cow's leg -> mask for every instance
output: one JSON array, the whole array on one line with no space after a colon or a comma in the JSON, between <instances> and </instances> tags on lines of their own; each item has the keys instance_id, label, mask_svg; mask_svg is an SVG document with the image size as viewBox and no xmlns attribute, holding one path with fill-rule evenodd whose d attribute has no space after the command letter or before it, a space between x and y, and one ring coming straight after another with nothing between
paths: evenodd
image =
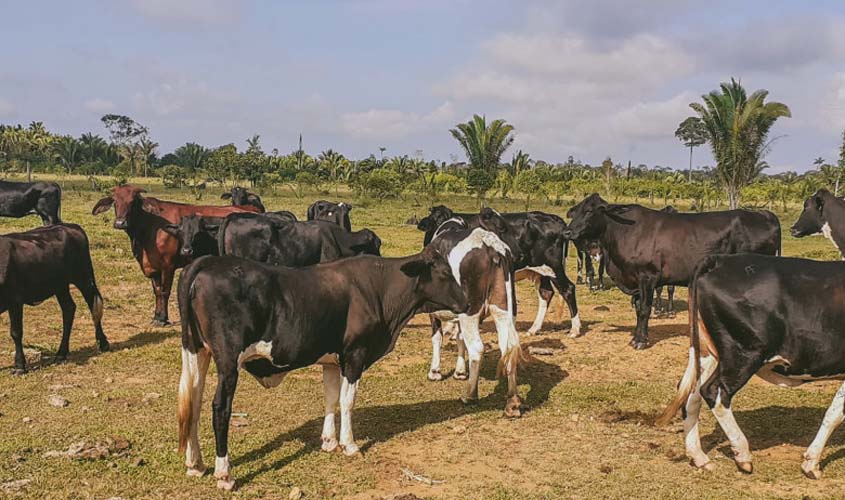
<instances>
[{"instance_id":1,"label":"cow's leg","mask_svg":"<svg viewBox=\"0 0 845 500\"><path fill-rule=\"evenodd\" d=\"M74 320L76 310L76 306L70 294L69 289L66 287L55 295L62 311L63 328L61 342L55 358L56 362L62 362L66 360L69 352L69 340Z\"/></svg>"},{"instance_id":2,"label":"cow's leg","mask_svg":"<svg viewBox=\"0 0 845 500\"><path fill-rule=\"evenodd\" d=\"M801 466L802 470L806 477L813 479L820 479L822 474L818 463L824 448L833 431L842 423L845 409L845 382L837 391L830 406L826 412L824 418L816 436L808 448L804 455L804 461Z\"/></svg>"},{"instance_id":3,"label":"cow's leg","mask_svg":"<svg viewBox=\"0 0 845 500\"><path fill-rule=\"evenodd\" d=\"M467 356L467 347L459 331L456 340L458 354L457 352L456 366L452 377L458 380L468 380L468 375L466 360ZM458 324L456 322L451 324L451 328L460 329Z\"/></svg>"},{"instance_id":4,"label":"cow's leg","mask_svg":"<svg viewBox=\"0 0 845 500\"><path fill-rule=\"evenodd\" d=\"M577 284L584 284L583 274L585 263L585 259L587 259L586 253L579 250L576 245L576 255L577 267L576 280Z\"/></svg>"},{"instance_id":5,"label":"cow's leg","mask_svg":"<svg viewBox=\"0 0 845 500\"><path fill-rule=\"evenodd\" d=\"M538 284L538 310L534 322L528 330L528 335L536 335L542 327L546 313L554 295L554 290L551 284L551 280L547 277L541 277L541 278Z\"/></svg>"},{"instance_id":6,"label":"cow's leg","mask_svg":"<svg viewBox=\"0 0 845 500\"><path fill-rule=\"evenodd\" d=\"M675 316L674 300L675 286L667 286L668 304L668 314L670 318L674 318Z\"/></svg>"},{"instance_id":7,"label":"cow's leg","mask_svg":"<svg viewBox=\"0 0 845 500\"><path fill-rule=\"evenodd\" d=\"M604 253L601 253L599 260L599 268L598 272L599 276L599 289L604 290L604 280L603 282L605 272L606 260Z\"/></svg>"},{"instance_id":8,"label":"cow's leg","mask_svg":"<svg viewBox=\"0 0 845 500\"><path fill-rule=\"evenodd\" d=\"M701 446L699 425L700 411L702 400L700 392L701 385L711 377L717 365L716 359L710 355L700 358L701 371L698 383L689 396L685 405L684 428L686 453L695 467L712 470L713 466ZM695 350L690 348L689 370L695 370ZM688 376L694 376L691 372Z\"/></svg>"},{"instance_id":9,"label":"cow's leg","mask_svg":"<svg viewBox=\"0 0 845 500\"><path fill-rule=\"evenodd\" d=\"M10 334L15 345L15 366L12 371L12 375L23 375L26 371L26 363L25 356L23 352L22 342L23 330L23 304L14 304L9 306Z\"/></svg>"},{"instance_id":10,"label":"cow's leg","mask_svg":"<svg viewBox=\"0 0 845 500\"><path fill-rule=\"evenodd\" d=\"M461 336L466 347L469 364L469 374L466 385L464 395L460 398L464 403L469 404L477 403L478 399L478 386L481 363L484 351L484 346L480 336L479 328L480 320L480 312L474 315L460 314L459 319L461 332Z\"/></svg>"},{"instance_id":11,"label":"cow's leg","mask_svg":"<svg viewBox=\"0 0 845 500\"><path fill-rule=\"evenodd\" d=\"M443 379L442 375L440 371L441 352L441 348L443 340L442 324L440 320L431 315L430 317L432 332L432 357L429 371L427 377L431 381L438 381Z\"/></svg>"},{"instance_id":12,"label":"cow's leg","mask_svg":"<svg viewBox=\"0 0 845 500\"><path fill-rule=\"evenodd\" d=\"M341 374L340 367L336 365L323 365L323 378L325 397L325 414L323 428L321 435L322 444L321 449L328 452L334 451L338 445L338 441L336 436L335 419L335 415L339 404L341 389Z\"/></svg>"},{"instance_id":13,"label":"cow's leg","mask_svg":"<svg viewBox=\"0 0 845 500\"><path fill-rule=\"evenodd\" d=\"M231 478L228 454L228 436L233 399L238 379L237 365L232 361L217 360L218 386L213 402L213 424L216 442L216 453L214 477L218 480L217 487L226 490L234 489L235 481Z\"/></svg>"},{"instance_id":14,"label":"cow's leg","mask_svg":"<svg viewBox=\"0 0 845 500\"><path fill-rule=\"evenodd\" d=\"M162 299L161 272L156 272L150 276L150 279L156 300L154 317L151 323L152 326L163 326L162 317Z\"/></svg>"},{"instance_id":15,"label":"cow's leg","mask_svg":"<svg viewBox=\"0 0 845 500\"><path fill-rule=\"evenodd\" d=\"M168 314L169 296L170 298L175 272L175 268L167 268L162 271L161 286L162 313L161 320L162 326L167 326L171 324Z\"/></svg>"},{"instance_id":16,"label":"cow's leg","mask_svg":"<svg viewBox=\"0 0 845 500\"><path fill-rule=\"evenodd\" d=\"M556 271L556 277L552 281L567 304L571 315L571 325L569 337L576 338L582 336L581 327L581 323L578 311L576 296L576 286L572 283L562 270Z\"/></svg>"},{"instance_id":17,"label":"cow's leg","mask_svg":"<svg viewBox=\"0 0 845 500\"><path fill-rule=\"evenodd\" d=\"M656 316L660 314L663 310L663 305L662 296L663 286L659 286L655 287L655 291L654 310Z\"/></svg>"},{"instance_id":18,"label":"cow's leg","mask_svg":"<svg viewBox=\"0 0 845 500\"><path fill-rule=\"evenodd\" d=\"M637 323L633 337L630 343L635 349L640 350L648 347L648 323L651 311L654 295L654 280L651 278L641 278L639 285L639 296L636 302L637 306Z\"/></svg>"},{"instance_id":19,"label":"cow's leg","mask_svg":"<svg viewBox=\"0 0 845 500\"><path fill-rule=\"evenodd\" d=\"M518 393L517 378L518 364L522 356L518 334L515 327L512 316L509 312L494 305L490 305L490 311L496 327L501 355L500 366L500 371L508 377L508 398L505 409L505 417L521 417L524 404Z\"/></svg>"},{"instance_id":20,"label":"cow's leg","mask_svg":"<svg viewBox=\"0 0 845 500\"><path fill-rule=\"evenodd\" d=\"M197 477L202 476L206 470L203 463L199 435L199 422L203 399L203 394L206 376L211 358L211 352L207 349L201 349L194 353L183 347L182 352L182 374L179 387L180 397L190 398L190 415L188 435L188 440L186 446L186 459L187 475Z\"/></svg>"},{"instance_id":21,"label":"cow's leg","mask_svg":"<svg viewBox=\"0 0 845 500\"><path fill-rule=\"evenodd\" d=\"M93 322L95 327L95 336L100 352L106 352L110 350L110 346L102 327L103 303L103 299L95 283L91 279L91 283L79 283L75 285L79 289L85 300L91 313Z\"/></svg>"},{"instance_id":22,"label":"cow's leg","mask_svg":"<svg viewBox=\"0 0 845 500\"><path fill-rule=\"evenodd\" d=\"M340 410L341 414L340 425L340 438L339 443L342 448L345 455L350 456L360 455L359 447L355 443L353 435L351 413L354 407L358 386L363 370L363 360L366 353L362 350L357 350L346 354L345 358L340 391Z\"/></svg>"},{"instance_id":23,"label":"cow's leg","mask_svg":"<svg viewBox=\"0 0 845 500\"><path fill-rule=\"evenodd\" d=\"M585 254L586 279L589 290L593 290L594 281L595 277L595 269L592 258L592 256L589 252Z\"/></svg>"}]
</instances>

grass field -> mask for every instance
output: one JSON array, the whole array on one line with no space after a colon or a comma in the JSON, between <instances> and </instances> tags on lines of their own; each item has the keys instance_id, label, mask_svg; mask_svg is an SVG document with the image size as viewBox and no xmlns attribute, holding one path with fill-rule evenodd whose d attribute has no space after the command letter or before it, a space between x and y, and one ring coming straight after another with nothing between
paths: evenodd
<instances>
[{"instance_id":1,"label":"grass field","mask_svg":"<svg viewBox=\"0 0 845 500\"><path fill-rule=\"evenodd\" d=\"M755 474L746 477L735 470L727 440L708 411L703 413L703 445L716 464L715 472L698 472L686 464L679 419L668 429L653 428L649 423L671 398L688 356L686 291L678 290L677 318L651 320L651 349L634 352L627 344L635 320L629 298L616 289L592 293L579 285L578 299L587 336L574 340L566 337L570 323L567 311L559 323L554 320L563 304L556 299L541 335L523 338L524 344L554 348L555 355L539 357L519 374L520 392L532 409L520 420L502 419L506 384L495 381L496 349L486 354L478 406L464 407L459 401L460 381L427 382L430 341L427 317L417 316L403 332L396 350L363 375L353 419L355 435L364 457L354 458L320 452L323 399L320 369L305 369L288 377L270 393L249 377L241 377L233 411L244 413L230 434L230 457L238 489L231 494L218 491L212 477L186 478L182 455L176 454L176 393L180 370L179 328L149 328L154 304L151 287L132 256L126 234L112 229L113 211L94 217L89 211L101 194L67 186L63 202L63 219L82 225L89 234L98 282L105 299L104 327L113 347L108 354L97 353L90 316L78 292L73 295L79 306L67 364L48 363L60 340L61 316L54 300L26 309L24 344L45 354L45 365L21 377L10 376L13 344L5 332L0 337L0 482L32 480L18 491L0 491L0 496L35 498L287 498L292 487L299 487L306 498L383 498L402 493L424 498L812 498L841 497L845 483L845 433L835 432L823 456L824 479L815 482L804 479L799 470L801 455L813 437L838 383L832 382L788 390L753 380L734 400L736 419L748 436L755 459ZM400 256L419 251L423 234L403 222L415 211L422 217L428 208L406 199L353 209L353 227L370 227L382 237L385 256ZM784 255L836 260L839 255L824 238L794 239L787 234L799 211L779 214L784 228ZM81 441L92 442L116 437L128 440L129 448L100 459L83 461L43 455ZM210 369L200 428L206 465L214 460L210 405L217 378ZM520 283L518 330L526 331L536 312L536 293L528 283ZM262 197L268 209L289 209L301 217L316 195L300 200L267 192ZM41 223L34 215L20 220L0 219L1 233L29 229ZM150 196L188 201L190 194L150 187ZM406 478L403 469L444 482L433 486ZM458 210L474 210L473 199L443 200ZM62 409L47 404L51 393L65 397L70 404ZM450 343L444 357L444 369L453 366L456 351ZM220 189L210 189L203 202L217 204ZM495 343L492 325L485 323L484 342ZM493 204L501 210L522 210L522 203ZM564 214L567 208L535 205L531 208ZM1 316L0 328L8 332L8 315ZM171 319L179 318L173 294ZM574 280L575 259L566 263Z\"/></svg>"}]
</instances>

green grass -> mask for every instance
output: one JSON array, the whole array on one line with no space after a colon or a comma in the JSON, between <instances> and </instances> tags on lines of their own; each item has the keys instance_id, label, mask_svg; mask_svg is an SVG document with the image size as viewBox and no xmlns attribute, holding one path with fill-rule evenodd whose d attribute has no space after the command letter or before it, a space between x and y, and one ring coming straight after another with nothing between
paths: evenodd
<instances>
[{"instance_id":1,"label":"green grass","mask_svg":"<svg viewBox=\"0 0 845 500\"><path fill-rule=\"evenodd\" d=\"M33 482L15 496L23 498L218 498L287 498L291 486L302 488L307 498L377 498L408 492L424 498L763 498L840 497L845 480L845 437L837 431L824 454L824 479L815 483L802 478L799 468L802 452L811 440L832 397L836 382L789 390L753 381L735 399L736 418L750 440L755 459L755 474L745 477L734 470L726 440L709 414L703 414L703 444L716 465L714 473L696 472L687 465L678 423L668 429L653 428L649 422L669 400L686 361L686 314L652 321L653 348L636 353L626 345L635 320L628 298L615 289L592 294L579 285L578 298L588 335L578 340L567 339L568 312L559 324L553 320L562 303L555 301L542 334L523 342L556 348L554 356L539 357L520 374L520 391L532 408L521 420L503 420L505 384L494 379L496 353L486 355L478 407L464 407L458 400L462 385L454 379L432 384L425 377L431 347L426 317L414 318L392 353L364 374L353 419L356 439L365 453L360 459L319 451L323 403L320 370L307 368L285 379L281 386L268 392L246 375L240 379L234 411L248 413L246 426L232 428L229 453L239 489L231 495L217 491L213 478L187 478L182 457L176 453L176 392L181 365L177 328L151 329L153 294L133 257L125 233L111 229L112 211L94 218L89 211L101 194L86 191L78 178L65 187L63 218L82 225L89 234L98 282L106 300L105 327L114 351L102 355L96 351L90 317L78 293L73 294L79 305L68 364L45 366L19 378L10 376L13 346L8 334L0 336L0 482L29 478ZM410 199L356 206L351 215L354 227L371 227L382 237L386 256L407 255L420 249L422 234L403 222L415 212L423 217L428 205ZM24 343L52 356L58 346L62 321L56 303L52 300L26 310ZM42 457L45 451L66 449L73 441L101 439L122 436L132 443L128 455L87 462ZM823 238L793 239L784 231L784 254L837 260L837 251ZM200 424L205 462L214 464L213 435L209 409L217 378L211 369ZM303 200L267 192L261 194L268 209L288 209L302 217L310 200L331 195L312 195ZM519 330L524 332L533 320L537 296L528 283L519 283ZM40 224L36 216L18 220L0 219L1 232L24 230ZM149 185L149 195L191 202L188 194ZM446 483L430 486L403 478L405 468ZM475 200L463 197L444 201L458 210L475 210ZM49 407L47 397L55 392L69 399L70 407ZM785 229L797 218L798 206L779 216ZM522 202L494 203L500 210L523 210ZM211 188L202 202L217 204L220 190ZM450 344L444 356L444 369L454 363L454 346ZM534 204L532 208L563 214L566 208ZM162 397L144 402L144 394L158 392ZM485 342L496 339L486 325ZM686 291L679 290L678 301L686 303ZM593 311L599 304L611 308L608 312ZM1 316L2 328L8 328L7 315ZM567 263L574 278L574 258ZM172 299L171 317L178 316Z\"/></svg>"}]
</instances>

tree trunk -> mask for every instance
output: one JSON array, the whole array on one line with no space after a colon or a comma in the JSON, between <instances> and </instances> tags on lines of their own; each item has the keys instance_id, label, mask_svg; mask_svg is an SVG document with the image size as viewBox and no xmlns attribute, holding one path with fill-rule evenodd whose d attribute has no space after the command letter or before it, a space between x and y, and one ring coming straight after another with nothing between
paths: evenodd
<instances>
[{"instance_id":1,"label":"tree trunk","mask_svg":"<svg viewBox=\"0 0 845 500\"><path fill-rule=\"evenodd\" d=\"M32 182L32 178L31 165L29 161L27 160L26 164L27 170L27 174L28 182Z\"/></svg>"},{"instance_id":2,"label":"tree trunk","mask_svg":"<svg viewBox=\"0 0 845 500\"><path fill-rule=\"evenodd\" d=\"M729 205L729 209L733 210L739 208L740 196L740 189L736 187L730 186L727 189L727 193Z\"/></svg>"},{"instance_id":3,"label":"tree trunk","mask_svg":"<svg viewBox=\"0 0 845 500\"><path fill-rule=\"evenodd\" d=\"M693 148L691 145L690 150L689 170L688 175L688 181L691 182L692 180L692 166L693 152Z\"/></svg>"}]
</instances>

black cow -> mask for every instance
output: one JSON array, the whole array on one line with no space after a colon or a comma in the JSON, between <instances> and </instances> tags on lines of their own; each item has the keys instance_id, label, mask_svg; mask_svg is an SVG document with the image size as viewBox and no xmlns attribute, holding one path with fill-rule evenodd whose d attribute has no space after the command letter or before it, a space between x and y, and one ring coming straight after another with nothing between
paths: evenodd
<instances>
[{"instance_id":1,"label":"black cow","mask_svg":"<svg viewBox=\"0 0 845 500\"><path fill-rule=\"evenodd\" d=\"M0 216L19 218L33 214L40 216L44 225L61 224L60 214L61 208L61 189L58 184L51 182L20 182L0 181Z\"/></svg>"},{"instance_id":2,"label":"black cow","mask_svg":"<svg viewBox=\"0 0 845 500\"><path fill-rule=\"evenodd\" d=\"M225 219L221 217L215 217L190 215L192 216L183 216L179 224L169 224L164 230L180 239L180 255L187 257L198 257L206 255L219 255L219 239L218 235L219 229ZM265 212L261 216L284 222L296 222L296 216L288 211Z\"/></svg>"},{"instance_id":3,"label":"black cow","mask_svg":"<svg viewBox=\"0 0 845 500\"><path fill-rule=\"evenodd\" d=\"M294 222L285 221L274 215L260 214L237 214L226 218L219 230L218 239L218 247L219 255L233 255L275 265L295 267L306 266L361 254L379 255L381 242L373 232L367 229L352 233L332 223L322 221Z\"/></svg>"},{"instance_id":4,"label":"black cow","mask_svg":"<svg viewBox=\"0 0 845 500\"><path fill-rule=\"evenodd\" d=\"M636 205L610 205L597 194L593 194L571 209L567 214L572 220L564 235L570 239L598 239L605 253L608 273L620 290L631 296L637 310L637 325L630 344L637 350L648 347L648 320L650 316L655 287L663 285L687 286L699 261L706 256L715 254L754 253L773 255L780 254L781 236L779 221L773 213L766 211L737 210L703 213L667 213Z\"/></svg>"},{"instance_id":5,"label":"black cow","mask_svg":"<svg viewBox=\"0 0 845 500\"><path fill-rule=\"evenodd\" d=\"M80 226L72 224L57 224L19 233L14 233L0 236L0 312L9 311L10 333L15 345L15 367L12 374L23 374L27 370L22 346L23 326L23 305L36 305L55 295L62 311L63 325L62 339L55 359L62 362L68 355L70 334L75 316L76 306L70 294L69 286L73 284L82 294L90 310L95 327L95 336L99 349L104 352L109 350L109 344L101 325L103 301L96 284L87 236Z\"/></svg>"},{"instance_id":6,"label":"black cow","mask_svg":"<svg viewBox=\"0 0 845 500\"><path fill-rule=\"evenodd\" d=\"M459 330L459 353L454 376L459 379L468 379L462 400L466 403L477 403L479 374L484 348L479 329L481 321L488 315L493 317L498 336L501 359L500 365L508 378L508 398L505 408L505 415L509 417L521 417L523 402L518 394L516 377L519 364L524 358L515 324L516 308L513 263L513 256L509 245L493 232L485 228L501 230L492 223L502 218L490 209L484 209L479 219L482 227L468 228L460 221L447 222L440 228L432 241L426 248L434 248L447 259L469 302L469 309L463 314L455 315L445 311L435 311L431 313L433 354L431 366L428 376L429 380L441 380L440 367L440 350L444 331ZM468 377L464 352L468 354L469 368Z\"/></svg>"},{"instance_id":7,"label":"black cow","mask_svg":"<svg viewBox=\"0 0 845 500\"><path fill-rule=\"evenodd\" d=\"M233 206L252 206L257 208L260 213L264 213L266 210L259 196L253 193L248 192L247 188L235 186L230 190L232 191L221 194L221 199L230 199Z\"/></svg>"},{"instance_id":8,"label":"black cow","mask_svg":"<svg viewBox=\"0 0 845 500\"><path fill-rule=\"evenodd\" d=\"M713 467L700 445L698 420L702 399L707 403L729 440L738 469L749 474L752 470L751 455L746 437L738 426L732 412L732 399L754 374L771 383L786 387L793 387L812 381L845 378L845 263L743 254L710 256L702 261L690 286L691 345L689 361L675 397L656 424L665 425L683 405L686 451L695 466L709 469ZM802 471L809 478L820 479L819 459L828 438L844 418L845 384L837 391L815 438L804 455Z\"/></svg>"},{"instance_id":9,"label":"black cow","mask_svg":"<svg viewBox=\"0 0 845 500\"><path fill-rule=\"evenodd\" d=\"M347 231L351 231L351 223L349 215L353 207L349 204L344 202L337 203L324 200L318 200L308 207L307 212L307 221L321 220L334 223L346 229Z\"/></svg>"},{"instance_id":10,"label":"black cow","mask_svg":"<svg viewBox=\"0 0 845 500\"><path fill-rule=\"evenodd\" d=\"M494 232L510 246L513 256L517 280L529 278L538 283L539 302L537 315L534 322L527 332L530 335L536 334L542 327L546 311L554 295L554 286L565 300L571 314L570 338L581 336L581 323L579 318L574 284L566 277L565 262L568 246L562 232L566 229L566 223L558 216L535 211L533 212L511 213L500 214L508 227L504 233L491 226L490 230ZM418 229L425 232L424 245L429 244L441 226L450 219L463 221L469 228L480 227L479 214L457 213L446 207L441 205L431 208L429 215L423 218L418 225Z\"/></svg>"},{"instance_id":11,"label":"black cow","mask_svg":"<svg viewBox=\"0 0 845 500\"><path fill-rule=\"evenodd\" d=\"M803 210L798 219L791 228L792 236L799 238L811 235L822 234L827 237L845 259L844 251L845 247L845 201L835 196L826 189L821 189L805 200Z\"/></svg>"},{"instance_id":12,"label":"black cow","mask_svg":"<svg viewBox=\"0 0 845 500\"><path fill-rule=\"evenodd\" d=\"M179 446L185 453L189 475L202 476L203 469L198 433L198 427L205 375L212 356L217 369L218 385L212 408L216 448L215 473L218 487L229 490L234 487L228 459L228 432L232 406L240 369L244 369L266 388L278 386L289 371L316 364L322 364L326 406L321 448L329 453L340 445L347 456L360 452L353 438L351 418L359 381L364 371L393 349L400 332L419 309L425 306L461 313L467 309L467 301L446 260L433 249L426 249L422 253L404 258L385 259L371 256L364 256L302 269L281 268L234 257L204 257L187 267L180 278L178 293L182 324L182 371L178 398ZM339 403L341 416L339 441L335 429L335 413Z\"/></svg>"},{"instance_id":13,"label":"black cow","mask_svg":"<svg viewBox=\"0 0 845 500\"><path fill-rule=\"evenodd\" d=\"M664 304L662 297L663 286L659 286L655 287L655 295L654 308L656 314L666 314L670 317L675 317L674 299L675 287L671 285L667 287L667 304ZM661 209L661 212L670 213L678 213L677 209L670 205Z\"/></svg>"}]
</instances>

